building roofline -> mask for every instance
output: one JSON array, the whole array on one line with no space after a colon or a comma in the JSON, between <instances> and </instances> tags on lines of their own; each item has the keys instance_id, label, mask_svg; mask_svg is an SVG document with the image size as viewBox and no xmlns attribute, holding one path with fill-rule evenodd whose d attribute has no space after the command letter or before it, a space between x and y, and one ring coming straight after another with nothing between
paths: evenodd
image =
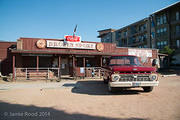
<instances>
[{"instance_id":1,"label":"building roofline","mask_svg":"<svg viewBox=\"0 0 180 120\"><path fill-rule=\"evenodd\" d=\"M180 1L178 1L174 3L167 6L156 11L149 15L155 14L169 8L175 5L180 3Z\"/></svg>"},{"instance_id":2,"label":"building roofline","mask_svg":"<svg viewBox=\"0 0 180 120\"><path fill-rule=\"evenodd\" d=\"M10 41L0 40L0 43L16 43L16 41Z\"/></svg>"},{"instance_id":3,"label":"building roofline","mask_svg":"<svg viewBox=\"0 0 180 120\"><path fill-rule=\"evenodd\" d=\"M109 28L109 29L98 30L97 32L107 31L108 30L112 30L113 31L114 30L115 32L116 29Z\"/></svg>"},{"instance_id":4,"label":"building roofline","mask_svg":"<svg viewBox=\"0 0 180 120\"><path fill-rule=\"evenodd\" d=\"M149 17L146 17L142 19L137 21L137 22L132 23L128 25L116 30L117 31L122 30L128 27L136 24L143 21L148 20Z\"/></svg>"},{"instance_id":5,"label":"building roofline","mask_svg":"<svg viewBox=\"0 0 180 120\"><path fill-rule=\"evenodd\" d=\"M54 38L38 38L34 37L36 38L26 37L21 37L18 39L40 39L53 40L65 40L61 38L62 39L56 38L58 39Z\"/></svg>"}]
</instances>

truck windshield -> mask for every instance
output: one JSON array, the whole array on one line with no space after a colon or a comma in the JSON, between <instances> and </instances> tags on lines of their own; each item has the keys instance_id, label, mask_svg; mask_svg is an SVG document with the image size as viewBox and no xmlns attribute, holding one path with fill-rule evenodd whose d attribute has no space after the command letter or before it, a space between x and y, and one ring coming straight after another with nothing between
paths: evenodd
<instances>
[{"instance_id":1,"label":"truck windshield","mask_svg":"<svg viewBox=\"0 0 180 120\"><path fill-rule=\"evenodd\" d=\"M112 66L123 66L121 65L125 66L123 65L129 66L133 65L138 66L140 66L140 63L137 57L135 56L113 56L112 58L111 56L110 63L109 65Z\"/></svg>"}]
</instances>

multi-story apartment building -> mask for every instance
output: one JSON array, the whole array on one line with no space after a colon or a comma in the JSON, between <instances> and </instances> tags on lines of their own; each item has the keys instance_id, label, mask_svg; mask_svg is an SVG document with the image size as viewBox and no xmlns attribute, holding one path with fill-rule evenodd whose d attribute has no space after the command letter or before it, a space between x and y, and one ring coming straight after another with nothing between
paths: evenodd
<instances>
[{"instance_id":1,"label":"multi-story apartment building","mask_svg":"<svg viewBox=\"0 0 180 120\"><path fill-rule=\"evenodd\" d=\"M143 48L147 48L151 47L150 38L150 31L149 27L150 23L148 22L150 22L149 18L145 18L141 20L130 25L124 27L117 30L111 29L107 29L98 31L99 33L98 39L99 38L101 38L101 42L110 43L116 43L118 47L134 47Z\"/></svg>"},{"instance_id":2,"label":"multi-story apartment building","mask_svg":"<svg viewBox=\"0 0 180 120\"><path fill-rule=\"evenodd\" d=\"M149 18L144 18L146 19L143 19L139 21L127 26L115 31L116 38L115 36L115 41L117 45L117 46L122 47L135 47L144 48L151 47L150 44L150 37L147 36L150 36L149 23Z\"/></svg>"},{"instance_id":3,"label":"multi-story apartment building","mask_svg":"<svg viewBox=\"0 0 180 120\"><path fill-rule=\"evenodd\" d=\"M108 43L114 43L115 41L115 32L114 34L115 29L107 29L98 31L99 33L98 39L99 38L101 38L101 42Z\"/></svg>"},{"instance_id":4,"label":"multi-story apartment building","mask_svg":"<svg viewBox=\"0 0 180 120\"><path fill-rule=\"evenodd\" d=\"M150 15L149 17L151 21L151 33L152 39L151 37L152 44L153 42L155 46L153 46L154 48L163 49L165 45L166 47L167 45L171 48L175 48L173 49L179 50L180 48L180 2L178 2L174 4L162 9L155 12Z\"/></svg>"},{"instance_id":5,"label":"multi-story apartment building","mask_svg":"<svg viewBox=\"0 0 180 120\"><path fill-rule=\"evenodd\" d=\"M122 47L130 47L149 48L154 48L163 49L165 45L171 47L169 48L174 48L178 51L180 48L180 2L176 2L178 3L173 4L155 12L151 14L146 18L122 28L115 30L109 29L98 31L100 35L97 37L101 38L101 42L112 42L117 44L117 46ZM100 33L103 32L106 31L105 34Z\"/></svg>"}]
</instances>

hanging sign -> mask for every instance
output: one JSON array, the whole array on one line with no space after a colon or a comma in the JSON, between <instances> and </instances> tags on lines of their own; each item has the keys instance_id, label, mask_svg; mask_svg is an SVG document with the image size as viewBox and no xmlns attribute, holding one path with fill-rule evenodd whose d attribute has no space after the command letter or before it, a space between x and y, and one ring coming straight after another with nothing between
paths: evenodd
<instances>
[{"instance_id":1,"label":"hanging sign","mask_svg":"<svg viewBox=\"0 0 180 120\"><path fill-rule=\"evenodd\" d=\"M81 42L81 38L82 37L78 36L73 35L75 36L66 35L68 36L64 36L65 40L68 42Z\"/></svg>"},{"instance_id":2,"label":"hanging sign","mask_svg":"<svg viewBox=\"0 0 180 120\"><path fill-rule=\"evenodd\" d=\"M75 42L66 42L66 43L63 41L58 41L46 40L46 43L47 47L52 48L67 48L82 49L96 49L96 43L89 43Z\"/></svg>"}]
</instances>

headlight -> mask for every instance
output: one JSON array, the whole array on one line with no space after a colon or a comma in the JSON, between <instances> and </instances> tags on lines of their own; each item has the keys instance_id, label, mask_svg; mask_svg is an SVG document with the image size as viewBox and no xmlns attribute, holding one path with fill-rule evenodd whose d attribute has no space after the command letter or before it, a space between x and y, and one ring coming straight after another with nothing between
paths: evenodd
<instances>
[{"instance_id":1,"label":"headlight","mask_svg":"<svg viewBox=\"0 0 180 120\"><path fill-rule=\"evenodd\" d=\"M152 74L150 77L150 80L155 81L153 80L157 80L157 75L156 74Z\"/></svg>"},{"instance_id":2,"label":"headlight","mask_svg":"<svg viewBox=\"0 0 180 120\"><path fill-rule=\"evenodd\" d=\"M119 74L114 74L113 73L112 78L113 83L114 81L118 81L120 78Z\"/></svg>"}]
</instances>

